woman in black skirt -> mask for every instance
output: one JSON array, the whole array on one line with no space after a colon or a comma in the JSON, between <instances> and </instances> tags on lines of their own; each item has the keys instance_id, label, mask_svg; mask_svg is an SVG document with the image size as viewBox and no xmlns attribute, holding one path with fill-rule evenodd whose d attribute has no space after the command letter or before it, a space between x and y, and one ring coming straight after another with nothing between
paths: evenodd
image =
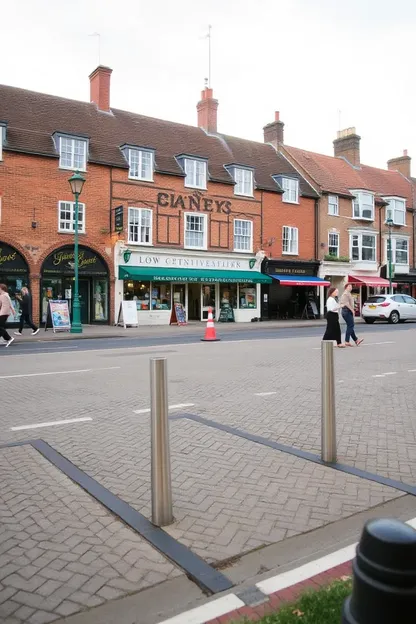
<instances>
[{"instance_id":1,"label":"woman in black skirt","mask_svg":"<svg viewBox=\"0 0 416 624\"><path fill-rule=\"evenodd\" d=\"M332 340L337 342L338 348L345 348L341 340L341 330L339 320L339 314L340 306L337 300L338 293L338 289L334 287L330 287L328 294L328 298L326 302L327 314L327 325L323 340Z\"/></svg>"}]
</instances>

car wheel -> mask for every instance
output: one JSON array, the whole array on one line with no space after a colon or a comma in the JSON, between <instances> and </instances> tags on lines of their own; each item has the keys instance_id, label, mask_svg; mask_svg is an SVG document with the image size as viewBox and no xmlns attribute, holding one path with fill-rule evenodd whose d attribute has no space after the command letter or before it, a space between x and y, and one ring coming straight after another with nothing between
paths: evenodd
<instances>
[{"instance_id":1,"label":"car wheel","mask_svg":"<svg viewBox=\"0 0 416 624\"><path fill-rule=\"evenodd\" d=\"M389 318L389 323L395 324L399 323L400 319L400 316L398 312L393 310Z\"/></svg>"},{"instance_id":2,"label":"car wheel","mask_svg":"<svg viewBox=\"0 0 416 624\"><path fill-rule=\"evenodd\" d=\"M365 323L369 324L373 324L375 321L375 319L369 318L364 318Z\"/></svg>"}]
</instances>

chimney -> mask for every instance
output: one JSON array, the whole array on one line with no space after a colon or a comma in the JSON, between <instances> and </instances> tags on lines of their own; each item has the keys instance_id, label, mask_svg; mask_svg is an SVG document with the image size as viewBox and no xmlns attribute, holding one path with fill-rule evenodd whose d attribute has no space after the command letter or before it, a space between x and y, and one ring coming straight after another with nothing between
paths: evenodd
<instances>
[{"instance_id":1,"label":"chimney","mask_svg":"<svg viewBox=\"0 0 416 624\"><path fill-rule=\"evenodd\" d=\"M334 157L342 157L349 161L354 166L360 167L360 143L361 137L357 135L355 127L351 127L337 132L337 139L333 141L334 149Z\"/></svg>"},{"instance_id":2,"label":"chimney","mask_svg":"<svg viewBox=\"0 0 416 624\"><path fill-rule=\"evenodd\" d=\"M409 179L411 175L411 157L408 156L407 150L403 150L403 156L392 159L387 162L388 170L401 172L400 173Z\"/></svg>"},{"instance_id":3,"label":"chimney","mask_svg":"<svg viewBox=\"0 0 416 624\"><path fill-rule=\"evenodd\" d=\"M203 129L209 133L217 133L217 118L218 100L213 98L213 88L205 87L201 94L201 100L197 103L198 123L198 127Z\"/></svg>"},{"instance_id":4,"label":"chimney","mask_svg":"<svg viewBox=\"0 0 416 624\"><path fill-rule=\"evenodd\" d=\"M275 113L275 121L267 125L263 128L264 136L264 142L272 144L277 150L278 145L284 143L284 123L280 119L280 114L277 110Z\"/></svg>"},{"instance_id":5,"label":"chimney","mask_svg":"<svg viewBox=\"0 0 416 624\"><path fill-rule=\"evenodd\" d=\"M100 111L110 112L110 81L112 70L113 69L100 65L89 75L90 83L90 99L91 103L95 103Z\"/></svg>"}]
</instances>

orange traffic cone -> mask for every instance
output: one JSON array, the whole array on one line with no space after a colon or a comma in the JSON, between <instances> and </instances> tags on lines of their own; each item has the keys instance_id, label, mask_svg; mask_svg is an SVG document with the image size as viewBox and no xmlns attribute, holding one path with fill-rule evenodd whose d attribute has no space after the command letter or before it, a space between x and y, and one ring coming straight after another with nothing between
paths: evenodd
<instances>
[{"instance_id":1,"label":"orange traffic cone","mask_svg":"<svg viewBox=\"0 0 416 624\"><path fill-rule=\"evenodd\" d=\"M208 307L208 317L206 329L204 338L201 338L201 341L220 341L220 339L216 337L216 332L214 324L213 316L212 307Z\"/></svg>"}]
</instances>

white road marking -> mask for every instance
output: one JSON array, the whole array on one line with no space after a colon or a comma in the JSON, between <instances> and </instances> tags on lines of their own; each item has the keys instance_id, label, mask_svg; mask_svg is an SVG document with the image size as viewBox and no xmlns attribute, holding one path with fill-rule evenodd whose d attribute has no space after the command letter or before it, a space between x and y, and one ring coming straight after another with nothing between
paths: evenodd
<instances>
[{"instance_id":1,"label":"white road marking","mask_svg":"<svg viewBox=\"0 0 416 624\"><path fill-rule=\"evenodd\" d=\"M398 373L396 372L388 372L384 373L384 375L395 375Z\"/></svg>"},{"instance_id":2,"label":"white road marking","mask_svg":"<svg viewBox=\"0 0 416 624\"><path fill-rule=\"evenodd\" d=\"M384 374L378 374L376 375L372 375L373 378L384 378Z\"/></svg>"},{"instance_id":3,"label":"white road marking","mask_svg":"<svg viewBox=\"0 0 416 624\"><path fill-rule=\"evenodd\" d=\"M0 376L0 379L7 379L20 378L33 377L53 375L71 374L78 373L95 372L95 371L120 369L122 367L117 366L111 367L91 369L81 369L66 371L58 371L38 373L25 374L21 374L5 376Z\"/></svg>"},{"instance_id":4,"label":"white road marking","mask_svg":"<svg viewBox=\"0 0 416 624\"><path fill-rule=\"evenodd\" d=\"M196 404L186 403L182 403L184 404L170 405L168 409L171 410L179 409L187 407L192 407ZM150 413L151 409L150 408L146 408L146 409L137 410L133 410L133 413L138 414L143 414Z\"/></svg>"},{"instance_id":5,"label":"white road marking","mask_svg":"<svg viewBox=\"0 0 416 624\"><path fill-rule=\"evenodd\" d=\"M254 393L255 396L259 396L260 397L274 395L278 393L274 391L272 392L268 392Z\"/></svg>"},{"instance_id":6,"label":"white road marking","mask_svg":"<svg viewBox=\"0 0 416 624\"><path fill-rule=\"evenodd\" d=\"M69 419L57 421L46 422L28 425L17 426L10 429L12 431L17 431L34 429L68 424L80 422L85 422L94 420L90 417L80 417L82 418Z\"/></svg>"},{"instance_id":7,"label":"white road marking","mask_svg":"<svg viewBox=\"0 0 416 624\"><path fill-rule=\"evenodd\" d=\"M416 369L408 369L407 373L408 372L416 372Z\"/></svg>"},{"instance_id":8,"label":"white road marking","mask_svg":"<svg viewBox=\"0 0 416 624\"><path fill-rule=\"evenodd\" d=\"M213 619L217 618L230 612L241 608L246 605L234 594L229 594L199 607L193 609L164 621L159 624L202 624Z\"/></svg>"}]
</instances>

